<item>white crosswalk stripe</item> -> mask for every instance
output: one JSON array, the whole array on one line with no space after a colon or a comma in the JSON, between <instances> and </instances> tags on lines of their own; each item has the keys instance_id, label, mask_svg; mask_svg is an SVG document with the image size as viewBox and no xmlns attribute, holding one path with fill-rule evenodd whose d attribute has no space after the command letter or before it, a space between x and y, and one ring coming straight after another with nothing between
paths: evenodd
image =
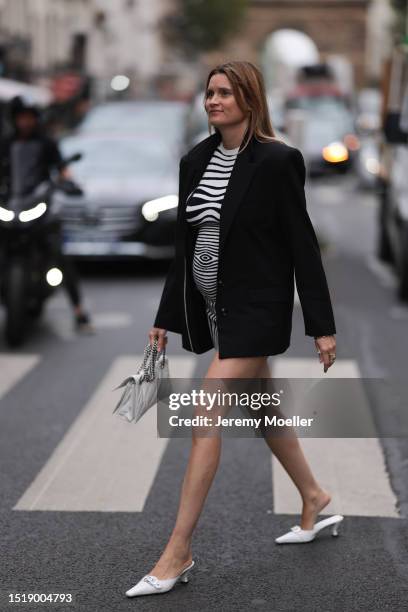
<instances>
[{"instance_id":1,"label":"white crosswalk stripe","mask_svg":"<svg viewBox=\"0 0 408 612\"><path fill-rule=\"evenodd\" d=\"M61 442L15 506L15 510L102 511L142 511L169 440L156 437L156 409L151 409L136 426L129 424L111 413L120 393L111 390L142 361L142 355L117 357L90 399ZM318 481L332 493L332 501L321 514L337 513L366 516L400 517L396 507L397 500L390 484L380 443L377 437L367 438L300 438L301 445ZM296 488L278 461L271 454L274 512L281 514L299 514L300 498ZM40 360L38 355L1 354L0 359L0 398L21 381ZM272 377L277 378L322 378L322 365L315 359L278 357L272 359ZM195 370L196 356L171 356L170 373L173 378L193 378ZM360 378L361 374L355 361L338 359L325 378ZM368 403L362 403L367 423L372 419Z\"/></svg>"},{"instance_id":2,"label":"white crosswalk stripe","mask_svg":"<svg viewBox=\"0 0 408 612\"><path fill-rule=\"evenodd\" d=\"M70 428L47 462L15 506L14 510L33 510L135 512L142 511L169 439L156 437L156 411L153 406L136 425L128 423L111 413L120 396L120 391L111 391L142 362L143 355L117 357L87 404ZM171 356L170 375L175 378L189 378L193 376L196 358Z\"/></svg>"},{"instance_id":3,"label":"white crosswalk stripe","mask_svg":"<svg viewBox=\"0 0 408 612\"><path fill-rule=\"evenodd\" d=\"M38 364L40 360L40 356L35 354L31 355L27 354L21 355L10 353L0 353L0 399L3 397Z\"/></svg>"},{"instance_id":4,"label":"white crosswalk stripe","mask_svg":"<svg viewBox=\"0 0 408 612\"><path fill-rule=\"evenodd\" d=\"M318 481L322 486L332 493L332 502L322 511L322 515L339 513L344 515L377 516L398 518L400 516L396 508L397 500L389 481L379 438L300 438L300 443ZM281 514L299 514L301 506L299 493L283 468L276 458L272 457L272 473L274 512ZM303 359L277 358L272 363L272 377L277 378L322 378L322 366L317 359ZM358 366L355 361L337 359L335 364L324 376L335 378L362 378ZM365 403L366 419L371 420L368 403Z\"/></svg>"}]
</instances>

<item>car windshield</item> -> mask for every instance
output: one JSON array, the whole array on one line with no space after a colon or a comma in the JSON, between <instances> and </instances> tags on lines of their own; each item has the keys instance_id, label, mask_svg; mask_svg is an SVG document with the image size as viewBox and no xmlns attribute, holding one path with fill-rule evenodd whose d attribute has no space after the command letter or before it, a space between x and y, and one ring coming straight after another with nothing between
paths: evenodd
<instances>
[{"instance_id":1,"label":"car windshield","mask_svg":"<svg viewBox=\"0 0 408 612\"><path fill-rule=\"evenodd\" d=\"M79 131L88 133L110 131L134 131L144 135L153 136L158 135L162 138L170 138L176 141L181 139L183 135L182 131L187 107L186 103L178 102L153 102L119 103L109 104L97 107L90 111L79 127Z\"/></svg>"},{"instance_id":2,"label":"car windshield","mask_svg":"<svg viewBox=\"0 0 408 612\"><path fill-rule=\"evenodd\" d=\"M60 143L62 154L67 157L78 152L84 157L70 167L76 178L87 178L97 176L114 176L129 177L164 174L172 171L175 167L176 159L169 148L164 147L161 142L119 138L115 139L81 138L67 138Z\"/></svg>"},{"instance_id":3,"label":"car windshield","mask_svg":"<svg viewBox=\"0 0 408 612\"><path fill-rule=\"evenodd\" d=\"M307 111L308 120L317 125L321 125L331 123L338 132L350 132L354 131L352 115L346 106L342 101L331 96L307 97L306 96L292 99L287 102L286 109L299 109ZM329 127L322 127L323 130L332 131Z\"/></svg>"},{"instance_id":4,"label":"car windshield","mask_svg":"<svg viewBox=\"0 0 408 612\"><path fill-rule=\"evenodd\" d=\"M302 109L316 113L322 113L331 115L341 113L347 113L349 112L345 104L341 99L331 96L301 96L287 100L287 108L292 109Z\"/></svg>"}]
</instances>

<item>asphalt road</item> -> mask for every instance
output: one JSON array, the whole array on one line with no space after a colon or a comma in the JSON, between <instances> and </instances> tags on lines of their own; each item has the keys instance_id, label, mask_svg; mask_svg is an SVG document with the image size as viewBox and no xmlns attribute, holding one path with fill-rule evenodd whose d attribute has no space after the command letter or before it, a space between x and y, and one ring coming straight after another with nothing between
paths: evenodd
<instances>
[{"instance_id":1,"label":"asphalt road","mask_svg":"<svg viewBox=\"0 0 408 612\"><path fill-rule=\"evenodd\" d=\"M345 516L338 539L322 533L314 542L301 546L277 546L273 540L298 522L299 501L262 440L253 438L224 439L220 466L195 535L193 551L196 564L189 583L158 597L127 599L124 592L153 566L172 528L190 445L189 439L157 439L152 414L134 428L111 417L114 401L112 386L133 364L139 364L164 280L161 266L133 266L88 268L82 282L87 305L94 317L97 333L91 337L76 337L66 297L61 290L49 303L44 317L22 348L11 352L0 338L0 520L2 557L0 609L105 611L116 612L128 610L198 611L281 610L296 612L406 611L408 607L408 439L400 434L406 405L388 403L386 389L372 395L369 384L364 387L379 437L366 440L304 440L305 449L318 476L333 494L330 513L341 512ZM323 256L336 314L338 353L338 372L355 372L362 379L405 379L408 338L408 308L396 301L394 273L374 259L376 199L372 194L359 192L352 176L318 181L309 186L308 208L324 246ZM313 341L305 337L300 305L295 306L292 346L280 359L271 359L272 369L292 373L299 367L317 371ZM168 354L177 376L204 376L212 352L197 357L182 350L179 336L169 333ZM72 605L8 603L10 593L73 593L76 602Z\"/></svg>"}]
</instances>

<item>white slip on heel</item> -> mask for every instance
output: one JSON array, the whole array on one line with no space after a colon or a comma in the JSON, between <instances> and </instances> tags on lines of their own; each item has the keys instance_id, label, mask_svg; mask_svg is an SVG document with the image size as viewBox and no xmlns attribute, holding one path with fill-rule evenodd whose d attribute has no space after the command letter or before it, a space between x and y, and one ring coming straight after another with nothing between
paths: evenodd
<instances>
[{"instance_id":1,"label":"white slip on heel","mask_svg":"<svg viewBox=\"0 0 408 612\"><path fill-rule=\"evenodd\" d=\"M161 580L152 575L144 575L138 583L126 592L127 597L132 597L142 595L151 595L164 593L172 589L178 581L184 583L188 583L189 579L189 573L195 563L193 559L192 563L177 576L173 578Z\"/></svg>"},{"instance_id":2,"label":"white slip on heel","mask_svg":"<svg viewBox=\"0 0 408 612\"><path fill-rule=\"evenodd\" d=\"M298 525L292 527L290 531L283 535L275 539L275 542L279 544L290 543L306 543L312 541L321 530L329 526L332 526L332 536L338 536L338 530L339 524L343 521L344 517L341 515L334 515L315 523L315 524L312 530L304 530Z\"/></svg>"}]
</instances>

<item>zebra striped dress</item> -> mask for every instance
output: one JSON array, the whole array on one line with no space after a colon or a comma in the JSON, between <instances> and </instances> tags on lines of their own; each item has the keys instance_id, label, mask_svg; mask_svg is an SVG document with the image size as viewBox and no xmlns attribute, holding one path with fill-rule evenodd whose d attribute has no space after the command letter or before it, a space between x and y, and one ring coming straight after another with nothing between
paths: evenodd
<instances>
[{"instance_id":1,"label":"zebra striped dress","mask_svg":"<svg viewBox=\"0 0 408 612\"><path fill-rule=\"evenodd\" d=\"M218 335L215 306L216 301L219 241L220 213L222 204L232 170L240 147L226 150L221 142L214 152L198 185L188 196L186 210L186 220L197 232L193 261L193 276L195 284L205 300L209 328L215 349L218 349Z\"/></svg>"}]
</instances>

